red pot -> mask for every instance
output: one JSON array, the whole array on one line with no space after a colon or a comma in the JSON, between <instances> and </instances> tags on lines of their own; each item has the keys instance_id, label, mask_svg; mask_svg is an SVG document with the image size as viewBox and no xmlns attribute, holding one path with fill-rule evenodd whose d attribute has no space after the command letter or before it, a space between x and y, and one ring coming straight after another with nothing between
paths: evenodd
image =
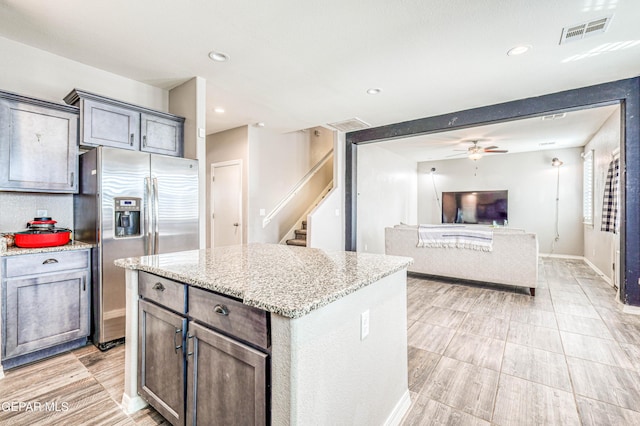
<instances>
[{"instance_id":1,"label":"red pot","mask_svg":"<svg viewBox=\"0 0 640 426\"><path fill-rule=\"evenodd\" d=\"M70 239L71 230L65 229L53 229L51 230L31 230L15 233L15 245L24 248L37 248L59 246L67 244Z\"/></svg>"}]
</instances>

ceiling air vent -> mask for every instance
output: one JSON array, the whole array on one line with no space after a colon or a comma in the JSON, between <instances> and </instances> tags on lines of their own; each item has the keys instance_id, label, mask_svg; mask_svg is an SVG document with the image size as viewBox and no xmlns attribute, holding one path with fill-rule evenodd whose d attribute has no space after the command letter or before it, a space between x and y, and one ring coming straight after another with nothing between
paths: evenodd
<instances>
[{"instance_id":1,"label":"ceiling air vent","mask_svg":"<svg viewBox=\"0 0 640 426\"><path fill-rule=\"evenodd\" d=\"M584 23L578 24L563 28L560 44L582 39L591 36L605 32L610 24L613 14L605 17L594 20Z\"/></svg>"},{"instance_id":2,"label":"ceiling air vent","mask_svg":"<svg viewBox=\"0 0 640 426\"><path fill-rule=\"evenodd\" d=\"M566 117L566 113L558 113L554 114L548 115L542 117L542 119L543 121L548 120L554 120L561 119Z\"/></svg>"},{"instance_id":3,"label":"ceiling air vent","mask_svg":"<svg viewBox=\"0 0 640 426\"><path fill-rule=\"evenodd\" d=\"M363 121L358 118L353 118L340 122L328 123L328 127L329 126L339 131L347 133L371 127L371 125Z\"/></svg>"}]
</instances>

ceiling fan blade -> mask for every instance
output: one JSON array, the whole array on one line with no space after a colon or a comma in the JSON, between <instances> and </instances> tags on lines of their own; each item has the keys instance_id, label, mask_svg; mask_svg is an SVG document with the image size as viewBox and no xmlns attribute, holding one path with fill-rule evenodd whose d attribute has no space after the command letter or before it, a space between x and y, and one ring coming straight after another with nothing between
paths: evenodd
<instances>
[{"instance_id":1,"label":"ceiling fan blade","mask_svg":"<svg viewBox=\"0 0 640 426\"><path fill-rule=\"evenodd\" d=\"M466 153L462 153L458 154L455 154L446 156L445 158L455 157L459 156L466 155Z\"/></svg>"},{"instance_id":2,"label":"ceiling fan blade","mask_svg":"<svg viewBox=\"0 0 640 426\"><path fill-rule=\"evenodd\" d=\"M486 151L485 152L489 150L493 150L499 148L498 146L490 146L482 148Z\"/></svg>"},{"instance_id":3,"label":"ceiling fan blade","mask_svg":"<svg viewBox=\"0 0 640 426\"><path fill-rule=\"evenodd\" d=\"M489 150L485 149L484 152L487 153L506 153L509 151L507 150Z\"/></svg>"}]
</instances>

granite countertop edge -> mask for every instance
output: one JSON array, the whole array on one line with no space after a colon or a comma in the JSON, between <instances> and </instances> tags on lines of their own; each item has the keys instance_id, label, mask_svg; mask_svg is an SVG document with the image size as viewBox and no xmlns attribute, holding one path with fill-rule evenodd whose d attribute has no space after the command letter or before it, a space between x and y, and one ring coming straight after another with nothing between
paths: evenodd
<instances>
[{"instance_id":1,"label":"granite countertop edge","mask_svg":"<svg viewBox=\"0 0 640 426\"><path fill-rule=\"evenodd\" d=\"M389 258L397 259L395 264L386 268L356 279L339 289L317 298L296 303L292 306L284 303L280 305L271 301L252 296L243 292L236 288L209 281L199 280L185 273L178 273L159 267L140 263L139 258L130 258L116 259L113 264L126 269L147 272L183 283L191 286L208 290L239 299L245 305L254 307L292 319L303 317L313 311L349 295L383 278L405 269L413 262L412 258L396 256L385 256Z\"/></svg>"},{"instance_id":2,"label":"granite countertop edge","mask_svg":"<svg viewBox=\"0 0 640 426\"><path fill-rule=\"evenodd\" d=\"M59 246L35 248L23 248L15 246L5 248L5 244L0 244L0 257L9 256L25 255L29 254L46 253L77 250L90 249L96 246L94 244L77 241L73 241L67 244Z\"/></svg>"},{"instance_id":3,"label":"granite countertop edge","mask_svg":"<svg viewBox=\"0 0 640 426\"><path fill-rule=\"evenodd\" d=\"M320 308L349 295L381 279L391 275L406 268L411 262L407 262L407 264L396 266L385 271L387 272L370 275L365 279L362 279L338 291L326 295L319 299L308 302L301 306L294 308L284 308L270 303L266 303L259 300L245 299L242 303L293 319L299 318L304 316L315 310Z\"/></svg>"}]
</instances>

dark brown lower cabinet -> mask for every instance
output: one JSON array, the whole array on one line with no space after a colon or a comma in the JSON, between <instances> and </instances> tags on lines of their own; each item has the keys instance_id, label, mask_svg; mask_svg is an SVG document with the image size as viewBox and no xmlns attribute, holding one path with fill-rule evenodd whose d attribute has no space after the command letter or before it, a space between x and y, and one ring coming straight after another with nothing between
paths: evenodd
<instances>
[{"instance_id":1,"label":"dark brown lower cabinet","mask_svg":"<svg viewBox=\"0 0 640 426\"><path fill-rule=\"evenodd\" d=\"M140 395L173 425L183 425L185 420L184 416L185 408L185 359L182 345L185 327L187 322L186 318L144 300L139 300L139 316L138 387Z\"/></svg>"},{"instance_id":2,"label":"dark brown lower cabinet","mask_svg":"<svg viewBox=\"0 0 640 426\"><path fill-rule=\"evenodd\" d=\"M187 391L187 425L266 425L266 387L267 355L194 322L190 322L188 330L189 349Z\"/></svg>"},{"instance_id":3,"label":"dark brown lower cabinet","mask_svg":"<svg viewBox=\"0 0 640 426\"><path fill-rule=\"evenodd\" d=\"M2 343L2 351L1 356L4 369L12 368L85 345L90 331L90 250L71 250L0 257L0 275L1 289L0 320Z\"/></svg>"},{"instance_id":4,"label":"dark brown lower cabinet","mask_svg":"<svg viewBox=\"0 0 640 426\"><path fill-rule=\"evenodd\" d=\"M138 390L142 397L173 425L268 425L268 387L269 355L264 351L259 350L206 326L206 322L182 312L175 312L141 297L139 301L139 313ZM226 322L243 321L242 317L237 316L237 302L231 300L229 305L221 305L220 295L215 295L215 303L210 304L209 309L219 312ZM164 285L182 284L164 281Z\"/></svg>"}]
</instances>

